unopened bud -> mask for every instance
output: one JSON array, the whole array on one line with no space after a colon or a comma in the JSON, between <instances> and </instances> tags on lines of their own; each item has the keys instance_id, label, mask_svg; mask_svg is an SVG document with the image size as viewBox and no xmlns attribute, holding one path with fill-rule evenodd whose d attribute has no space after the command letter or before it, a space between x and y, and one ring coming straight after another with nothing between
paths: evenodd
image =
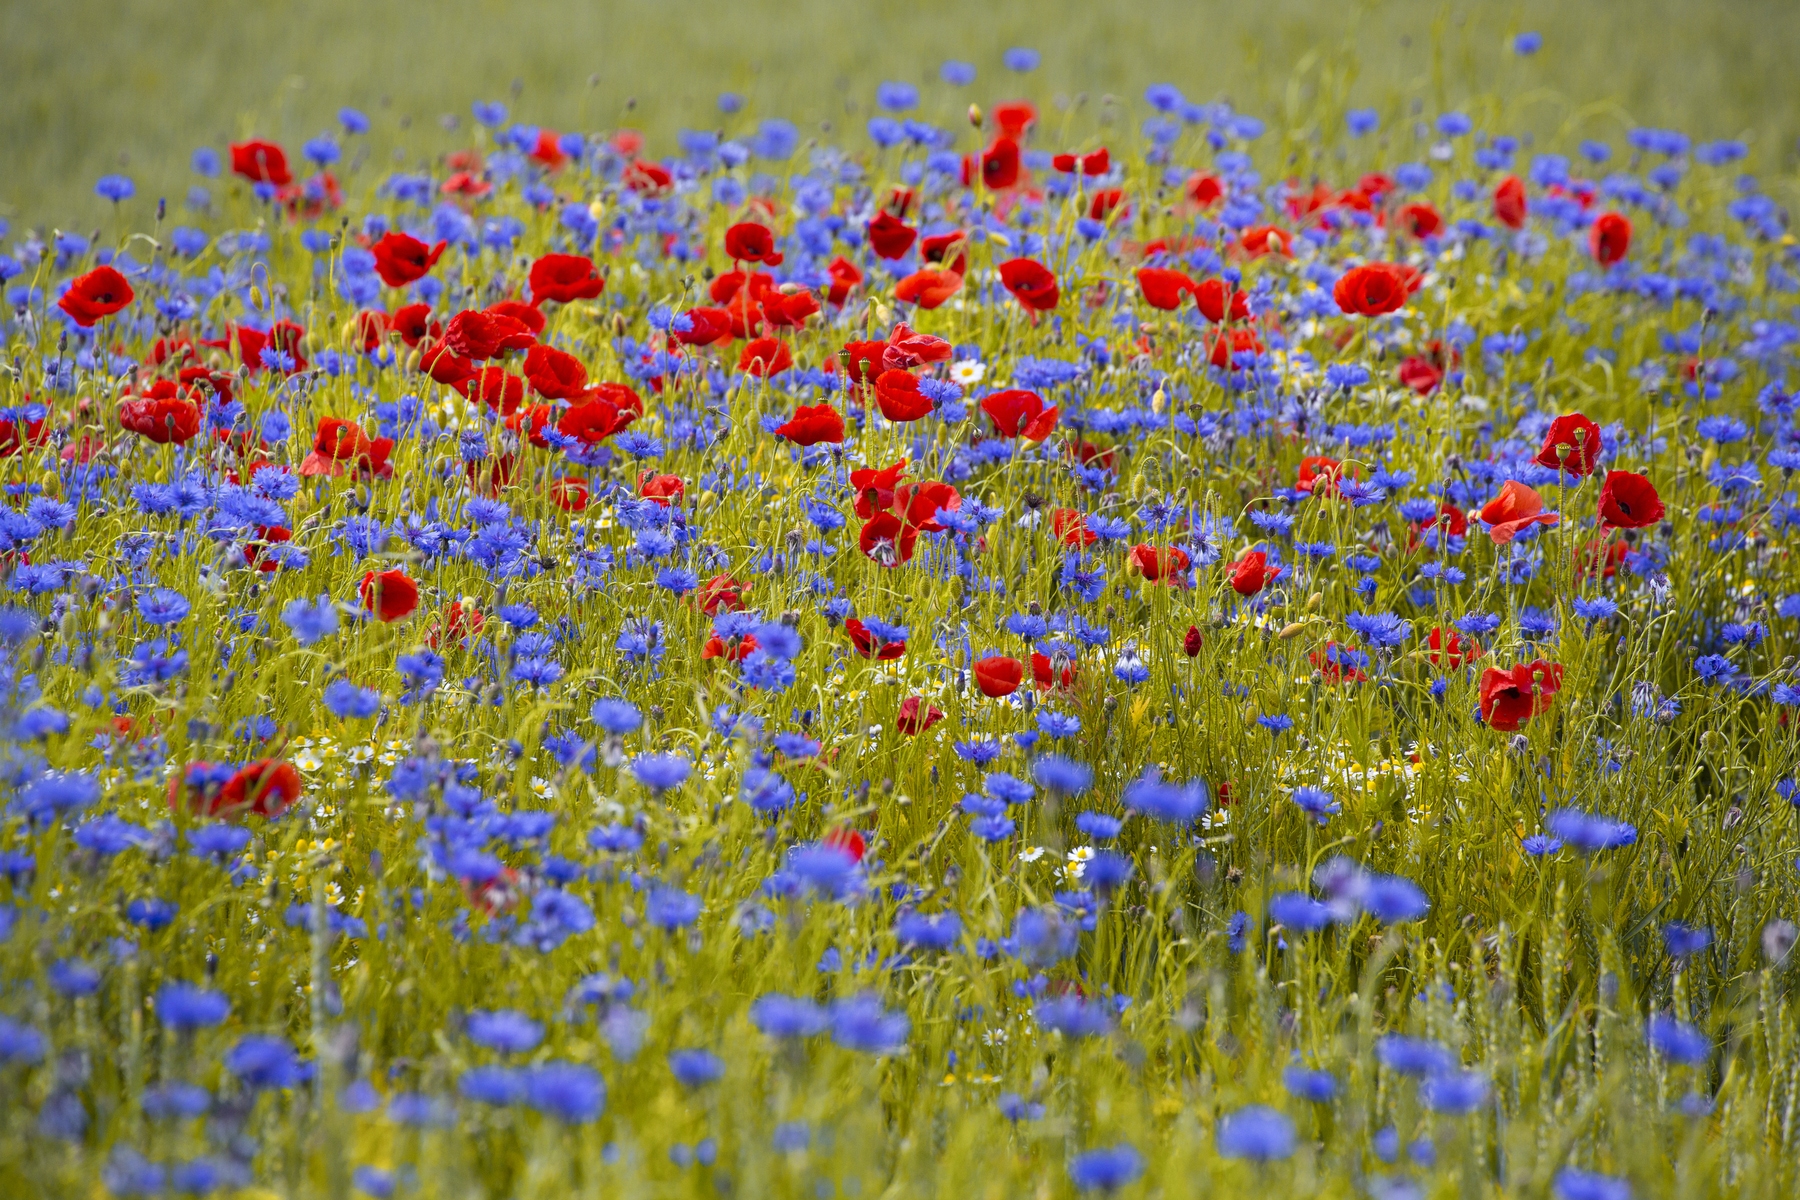
<instances>
[{"instance_id":1,"label":"unopened bud","mask_svg":"<svg viewBox=\"0 0 1800 1200\"><path fill-rule=\"evenodd\" d=\"M1305 627L1304 622L1295 622L1287 625L1280 630L1278 638L1284 641L1290 640L1302 633Z\"/></svg>"},{"instance_id":2,"label":"unopened bud","mask_svg":"<svg viewBox=\"0 0 1800 1200\"><path fill-rule=\"evenodd\" d=\"M971 125L977 128L981 126L983 119L982 109L977 104L971 103L968 112L968 117Z\"/></svg>"},{"instance_id":3,"label":"unopened bud","mask_svg":"<svg viewBox=\"0 0 1800 1200\"><path fill-rule=\"evenodd\" d=\"M1203 636L1198 626L1190 625L1183 642L1183 652L1190 658L1197 657L1203 645Z\"/></svg>"}]
</instances>

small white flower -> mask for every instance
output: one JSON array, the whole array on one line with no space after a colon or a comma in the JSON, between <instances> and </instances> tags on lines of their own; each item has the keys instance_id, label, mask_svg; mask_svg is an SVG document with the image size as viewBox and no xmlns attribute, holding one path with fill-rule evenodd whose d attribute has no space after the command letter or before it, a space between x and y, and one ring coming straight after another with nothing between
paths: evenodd
<instances>
[{"instance_id":1,"label":"small white flower","mask_svg":"<svg viewBox=\"0 0 1800 1200\"><path fill-rule=\"evenodd\" d=\"M1086 864L1093 857L1095 852L1092 846L1081 846L1071 849L1068 853L1064 873L1070 880L1080 880L1083 876Z\"/></svg>"},{"instance_id":2,"label":"small white flower","mask_svg":"<svg viewBox=\"0 0 1800 1200\"><path fill-rule=\"evenodd\" d=\"M965 387L980 383L986 372L986 365L976 360L965 360L954 363L951 367L949 373L952 381Z\"/></svg>"},{"instance_id":3,"label":"small white flower","mask_svg":"<svg viewBox=\"0 0 1800 1200\"><path fill-rule=\"evenodd\" d=\"M1041 846L1034 846L1022 851L1019 855L1019 861L1026 863L1036 862L1046 854L1046 848Z\"/></svg>"}]
</instances>

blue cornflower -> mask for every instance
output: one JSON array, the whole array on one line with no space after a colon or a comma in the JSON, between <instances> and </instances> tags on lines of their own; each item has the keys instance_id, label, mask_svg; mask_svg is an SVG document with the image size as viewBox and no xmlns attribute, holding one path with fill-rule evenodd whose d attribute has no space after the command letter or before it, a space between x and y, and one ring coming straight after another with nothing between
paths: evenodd
<instances>
[{"instance_id":1,"label":"blue cornflower","mask_svg":"<svg viewBox=\"0 0 1800 1200\"><path fill-rule=\"evenodd\" d=\"M954 911L929 915L910 910L900 914L895 921L896 937L902 945L932 950L945 950L957 944L961 937L963 928L961 919Z\"/></svg>"},{"instance_id":2,"label":"blue cornflower","mask_svg":"<svg viewBox=\"0 0 1800 1200\"><path fill-rule=\"evenodd\" d=\"M1003 54L1003 62L1007 69L1021 73L1027 73L1036 69L1040 62L1040 53L1033 49L1022 47L1012 47Z\"/></svg>"},{"instance_id":3,"label":"blue cornflower","mask_svg":"<svg viewBox=\"0 0 1800 1200\"><path fill-rule=\"evenodd\" d=\"M1545 819L1545 827L1564 843L1583 853L1590 853L1632 845L1637 839L1637 829L1628 823L1616 821L1570 808L1564 808L1550 812Z\"/></svg>"},{"instance_id":4,"label":"blue cornflower","mask_svg":"<svg viewBox=\"0 0 1800 1200\"><path fill-rule=\"evenodd\" d=\"M179 1030L190 1030L219 1025L229 1015L231 1004L224 994L181 982L163 984L155 996L155 1009L159 1020L166 1026Z\"/></svg>"},{"instance_id":5,"label":"blue cornflower","mask_svg":"<svg viewBox=\"0 0 1800 1200\"><path fill-rule=\"evenodd\" d=\"M1269 916L1275 923L1299 932L1313 932L1324 928L1335 920L1335 913L1331 907L1301 893L1288 892L1276 895L1269 902Z\"/></svg>"},{"instance_id":6,"label":"blue cornflower","mask_svg":"<svg viewBox=\"0 0 1800 1200\"><path fill-rule=\"evenodd\" d=\"M591 719L609 734L620 736L633 732L642 725L642 716L638 709L623 699L604 698L595 702L590 711Z\"/></svg>"},{"instance_id":7,"label":"blue cornflower","mask_svg":"<svg viewBox=\"0 0 1800 1200\"><path fill-rule=\"evenodd\" d=\"M1144 1163L1142 1155L1129 1143L1120 1143L1115 1146L1090 1150L1077 1155L1069 1163L1068 1172L1071 1181L1079 1191L1100 1191L1111 1193L1135 1181L1143 1173Z\"/></svg>"},{"instance_id":8,"label":"blue cornflower","mask_svg":"<svg viewBox=\"0 0 1800 1200\"><path fill-rule=\"evenodd\" d=\"M1491 1087L1488 1077L1478 1072L1459 1072L1453 1071L1428 1077L1420 1088L1420 1099L1431 1112L1463 1115L1473 1112L1486 1102Z\"/></svg>"},{"instance_id":9,"label":"blue cornflower","mask_svg":"<svg viewBox=\"0 0 1800 1200\"><path fill-rule=\"evenodd\" d=\"M1261 715L1256 718L1257 723L1275 736L1292 728L1294 723L1292 718L1285 714L1273 714L1271 715Z\"/></svg>"},{"instance_id":10,"label":"blue cornflower","mask_svg":"<svg viewBox=\"0 0 1800 1200\"><path fill-rule=\"evenodd\" d=\"M1336 1096L1339 1086L1336 1077L1328 1071L1309 1069L1295 1064L1283 1072L1283 1085L1289 1093L1299 1099L1314 1103L1327 1103Z\"/></svg>"},{"instance_id":11,"label":"blue cornflower","mask_svg":"<svg viewBox=\"0 0 1800 1200\"><path fill-rule=\"evenodd\" d=\"M1671 922L1664 925L1663 930L1666 946L1671 957L1680 960L1693 956L1706 948L1713 941L1710 928L1689 926L1679 922Z\"/></svg>"},{"instance_id":12,"label":"blue cornflower","mask_svg":"<svg viewBox=\"0 0 1800 1200\"><path fill-rule=\"evenodd\" d=\"M1197 782L1184 784L1163 781L1156 769L1148 767L1142 776L1125 786L1122 796L1123 805L1132 812L1162 822L1180 825L1190 824L1206 812L1209 806L1209 797L1205 784Z\"/></svg>"},{"instance_id":13,"label":"blue cornflower","mask_svg":"<svg viewBox=\"0 0 1800 1200\"><path fill-rule=\"evenodd\" d=\"M358 686L340 677L325 687L322 700L326 708L335 715L344 719L364 719L374 716L382 707L382 697L380 692Z\"/></svg>"},{"instance_id":14,"label":"blue cornflower","mask_svg":"<svg viewBox=\"0 0 1800 1200\"><path fill-rule=\"evenodd\" d=\"M946 60L940 68L939 76L945 83L958 87L968 86L976 79L977 71L973 64L957 60Z\"/></svg>"},{"instance_id":15,"label":"blue cornflower","mask_svg":"<svg viewBox=\"0 0 1800 1200\"><path fill-rule=\"evenodd\" d=\"M1078 795L1086 791L1093 781L1093 770L1085 764L1059 755L1044 755L1033 764L1032 775L1037 784L1053 794L1066 797Z\"/></svg>"},{"instance_id":16,"label":"blue cornflower","mask_svg":"<svg viewBox=\"0 0 1800 1200\"><path fill-rule=\"evenodd\" d=\"M300 598L285 606L281 613L281 619L294 633L301 646L309 646L337 631L340 622L336 606L329 596L322 595L312 602Z\"/></svg>"},{"instance_id":17,"label":"blue cornflower","mask_svg":"<svg viewBox=\"0 0 1800 1200\"><path fill-rule=\"evenodd\" d=\"M1072 737L1081 731L1081 719L1074 714L1062 713L1049 709L1040 709L1036 716L1036 722L1040 730L1046 735L1052 738L1065 738Z\"/></svg>"},{"instance_id":18,"label":"blue cornflower","mask_svg":"<svg viewBox=\"0 0 1800 1200\"><path fill-rule=\"evenodd\" d=\"M646 753L639 756L631 762L631 772L638 782L660 794L681 786L692 770L690 760L677 754L667 753Z\"/></svg>"},{"instance_id":19,"label":"blue cornflower","mask_svg":"<svg viewBox=\"0 0 1800 1200\"><path fill-rule=\"evenodd\" d=\"M723 1076L726 1064L715 1054L702 1048L671 1051L668 1060L671 1070L678 1082L688 1089L695 1089L714 1082Z\"/></svg>"},{"instance_id":20,"label":"blue cornflower","mask_svg":"<svg viewBox=\"0 0 1800 1200\"><path fill-rule=\"evenodd\" d=\"M1004 1118L1015 1123L1024 1120L1040 1120L1046 1111L1041 1103L1029 1102L1017 1093L1007 1092L997 1097L996 1104Z\"/></svg>"},{"instance_id":21,"label":"blue cornflower","mask_svg":"<svg viewBox=\"0 0 1800 1200\"><path fill-rule=\"evenodd\" d=\"M1317 819L1320 825L1325 824L1330 816L1338 814L1341 810L1341 804L1335 801L1331 793L1315 787L1302 786L1296 788L1290 798L1301 809Z\"/></svg>"},{"instance_id":22,"label":"blue cornflower","mask_svg":"<svg viewBox=\"0 0 1800 1200\"><path fill-rule=\"evenodd\" d=\"M525 1099L530 1108L570 1124L591 1122L599 1117L604 1109L606 1098L606 1087L599 1073L589 1066L571 1063L550 1063L531 1069L525 1076Z\"/></svg>"},{"instance_id":23,"label":"blue cornflower","mask_svg":"<svg viewBox=\"0 0 1800 1200\"><path fill-rule=\"evenodd\" d=\"M1099 1000L1090 1001L1078 995L1069 994L1040 1002L1033 1013L1037 1023L1044 1028L1061 1032L1065 1037L1076 1038L1106 1035L1113 1027L1112 1015L1105 1004Z\"/></svg>"},{"instance_id":24,"label":"blue cornflower","mask_svg":"<svg viewBox=\"0 0 1800 1200\"><path fill-rule=\"evenodd\" d=\"M671 931L694 923L701 913L702 905L700 898L676 888L665 886L659 886L652 889L645 902L645 914L650 923L660 928Z\"/></svg>"},{"instance_id":25,"label":"blue cornflower","mask_svg":"<svg viewBox=\"0 0 1800 1200\"><path fill-rule=\"evenodd\" d=\"M240 1040L224 1057L225 1068L251 1090L280 1090L294 1087L310 1077L310 1067L299 1060L292 1044L282 1037L250 1036Z\"/></svg>"},{"instance_id":26,"label":"blue cornflower","mask_svg":"<svg viewBox=\"0 0 1800 1200\"><path fill-rule=\"evenodd\" d=\"M750 1018L759 1030L771 1037L786 1039L812 1036L824 1031L830 1023L828 1016L813 1000L780 994L768 994L758 997L750 1006Z\"/></svg>"},{"instance_id":27,"label":"blue cornflower","mask_svg":"<svg viewBox=\"0 0 1800 1200\"><path fill-rule=\"evenodd\" d=\"M850 1049L878 1055L893 1054L903 1049L910 1030L910 1021L906 1014L886 1011L877 997L865 994L837 1001L831 1005L829 1016L833 1040L839 1045Z\"/></svg>"},{"instance_id":28,"label":"blue cornflower","mask_svg":"<svg viewBox=\"0 0 1800 1200\"><path fill-rule=\"evenodd\" d=\"M160 626L170 625L183 621L191 609L191 604L187 597L175 589L159 588L137 596L137 607L140 614L149 624Z\"/></svg>"},{"instance_id":29,"label":"blue cornflower","mask_svg":"<svg viewBox=\"0 0 1800 1200\"><path fill-rule=\"evenodd\" d=\"M1632 1188L1627 1180L1594 1172L1585 1171L1571 1166L1565 1166L1557 1171L1553 1179L1553 1189L1558 1200L1632 1200Z\"/></svg>"},{"instance_id":30,"label":"blue cornflower","mask_svg":"<svg viewBox=\"0 0 1800 1200\"><path fill-rule=\"evenodd\" d=\"M1646 1040L1650 1047L1671 1062L1687 1065L1703 1063L1712 1055L1712 1045L1709 1039L1695 1027L1681 1022L1671 1017L1659 1014L1650 1018L1646 1025Z\"/></svg>"},{"instance_id":31,"label":"blue cornflower","mask_svg":"<svg viewBox=\"0 0 1800 1200\"><path fill-rule=\"evenodd\" d=\"M1702 682L1715 686L1725 685L1737 674L1737 666L1723 655L1701 655L1695 660L1694 667Z\"/></svg>"},{"instance_id":32,"label":"blue cornflower","mask_svg":"<svg viewBox=\"0 0 1800 1200\"><path fill-rule=\"evenodd\" d=\"M1122 823L1119 818L1108 814L1090 811L1079 814L1076 819L1077 829L1097 841L1108 841L1116 837L1122 829Z\"/></svg>"},{"instance_id":33,"label":"blue cornflower","mask_svg":"<svg viewBox=\"0 0 1800 1200\"><path fill-rule=\"evenodd\" d=\"M1401 1074L1419 1076L1438 1074L1452 1070L1456 1064L1455 1058L1449 1049L1438 1043L1396 1034L1387 1034L1376 1042L1377 1059L1383 1067Z\"/></svg>"},{"instance_id":34,"label":"blue cornflower","mask_svg":"<svg viewBox=\"0 0 1800 1200\"><path fill-rule=\"evenodd\" d=\"M1411 624L1392 613L1373 614L1350 614L1345 617L1345 624L1371 646L1384 649L1396 646L1407 639L1411 632Z\"/></svg>"},{"instance_id":35,"label":"blue cornflower","mask_svg":"<svg viewBox=\"0 0 1800 1200\"><path fill-rule=\"evenodd\" d=\"M1282 1160L1292 1155L1295 1147L1295 1131L1292 1121L1277 1110L1261 1105L1249 1105L1225 1116L1220 1121L1216 1142L1219 1153L1226 1158L1239 1158L1259 1162Z\"/></svg>"},{"instance_id":36,"label":"blue cornflower","mask_svg":"<svg viewBox=\"0 0 1800 1200\"><path fill-rule=\"evenodd\" d=\"M468 1016L465 1030L471 1041L506 1054L523 1054L533 1049L542 1041L543 1027L541 1023L513 1010L475 1011Z\"/></svg>"},{"instance_id":37,"label":"blue cornflower","mask_svg":"<svg viewBox=\"0 0 1800 1200\"><path fill-rule=\"evenodd\" d=\"M1522 839L1521 847L1525 853L1534 857L1542 857L1554 853L1562 848L1563 842L1558 838L1542 834L1533 834Z\"/></svg>"}]
</instances>

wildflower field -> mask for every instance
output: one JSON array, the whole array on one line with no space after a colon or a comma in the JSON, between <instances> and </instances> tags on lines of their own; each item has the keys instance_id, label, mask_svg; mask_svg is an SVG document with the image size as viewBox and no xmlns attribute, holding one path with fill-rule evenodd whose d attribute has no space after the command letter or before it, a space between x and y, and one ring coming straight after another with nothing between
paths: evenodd
<instances>
[{"instance_id":1,"label":"wildflower field","mask_svg":"<svg viewBox=\"0 0 1800 1200\"><path fill-rule=\"evenodd\" d=\"M0 419L0 1190L9 1196L575 1197L1281 1196L1782 1197L1798 1189L1800 567L1790 556L1800 458L1800 245L1789 232L1782 149L1658 127L1529 143L1488 113L1333 105L1277 117L1155 85L1097 125L1034 95L1031 50L980 70L954 59L922 82L866 83L868 117L826 139L723 94L712 129L657 148L629 129L551 130L518 102L475 101L453 152L398 161L366 153L372 118L350 107L320 136L200 147L186 199L144 207L129 173L93 185L115 216L95 233L7 230Z\"/></svg>"}]
</instances>

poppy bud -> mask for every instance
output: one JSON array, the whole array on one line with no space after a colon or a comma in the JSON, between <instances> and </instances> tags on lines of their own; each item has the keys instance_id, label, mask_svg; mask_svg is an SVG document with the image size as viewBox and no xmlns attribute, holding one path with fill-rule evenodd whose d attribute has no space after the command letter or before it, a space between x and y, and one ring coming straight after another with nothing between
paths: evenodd
<instances>
[{"instance_id":1,"label":"poppy bud","mask_svg":"<svg viewBox=\"0 0 1800 1200\"><path fill-rule=\"evenodd\" d=\"M1279 631L1278 638L1284 641L1290 640L1300 634L1305 627L1303 622L1294 622L1285 626Z\"/></svg>"},{"instance_id":2,"label":"poppy bud","mask_svg":"<svg viewBox=\"0 0 1800 1200\"><path fill-rule=\"evenodd\" d=\"M1190 625L1183 642L1183 652L1190 658L1197 657L1203 645L1203 635L1197 626Z\"/></svg>"},{"instance_id":3,"label":"poppy bud","mask_svg":"<svg viewBox=\"0 0 1800 1200\"><path fill-rule=\"evenodd\" d=\"M968 117L971 125L977 128L981 126L983 119L983 114L978 104L971 103L968 112Z\"/></svg>"}]
</instances>

